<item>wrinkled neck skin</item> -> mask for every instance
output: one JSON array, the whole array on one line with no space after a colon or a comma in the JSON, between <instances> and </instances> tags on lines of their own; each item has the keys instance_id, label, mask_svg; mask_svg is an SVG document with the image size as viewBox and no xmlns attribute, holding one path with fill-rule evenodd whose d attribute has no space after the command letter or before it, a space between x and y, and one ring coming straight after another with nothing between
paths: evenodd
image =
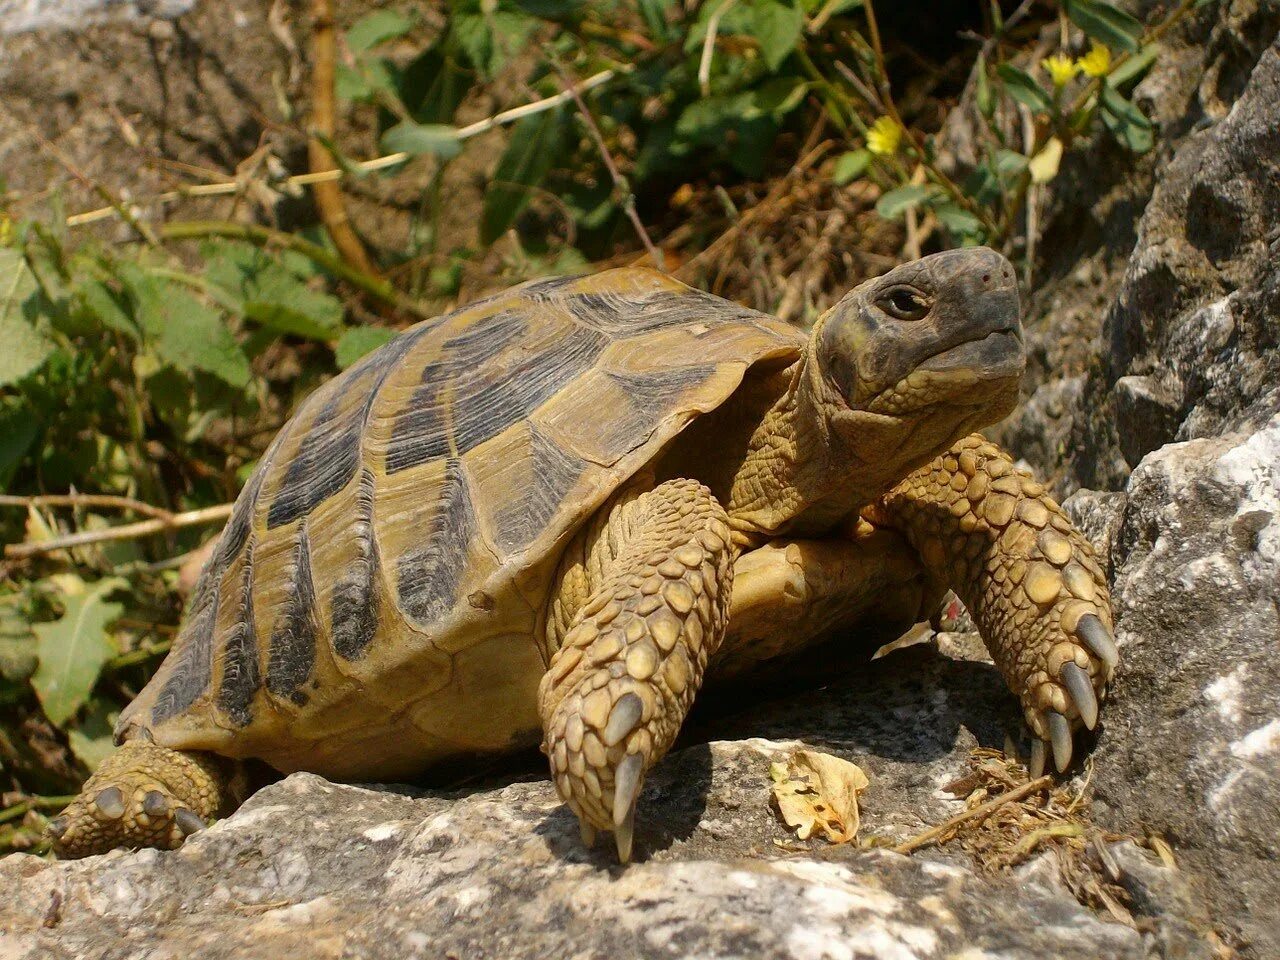
<instances>
[{"instance_id":1,"label":"wrinkled neck skin","mask_svg":"<svg viewBox=\"0 0 1280 960\"><path fill-rule=\"evenodd\" d=\"M994 419L991 409L940 404L902 418L852 410L826 386L810 346L793 368L790 384L753 432L744 461L733 482L727 507L731 525L745 544L781 534L798 536L824 534L877 499L912 472L947 449L958 439Z\"/></svg>"}]
</instances>

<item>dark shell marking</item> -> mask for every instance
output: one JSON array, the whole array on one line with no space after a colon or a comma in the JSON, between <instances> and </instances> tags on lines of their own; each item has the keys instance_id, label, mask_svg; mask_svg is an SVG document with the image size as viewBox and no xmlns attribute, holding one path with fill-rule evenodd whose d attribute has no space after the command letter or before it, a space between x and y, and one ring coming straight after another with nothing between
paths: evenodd
<instances>
[{"instance_id":1,"label":"dark shell marking","mask_svg":"<svg viewBox=\"0 0 1280 960\"><path fill-rule=\"evenodd\" d=\"M271 714L280 723L318 707L312 694L321 676L338 678L364 664L388 617L397 617L418 636L435 642L470 596L493 595L488 576L507 577L546 558L551 538L581 522L624 477L612 466L648 442L673 435L680 426L660 427L695 396L702 411L722 402L746 365L794 350L799 338L774 320L711 296L680 287L648 271L624 270L595 276L537 281L419 325L354 366L308 399L280 433L242 493L202 579L175 648L157 676L122 718L119 731L183 718L188 727L243 728ZM716 382L730 363L740 372ZM254 710L268 696L276 710ZM376 671L359 683L378 682Z\"/></svg>"}]
</instances>

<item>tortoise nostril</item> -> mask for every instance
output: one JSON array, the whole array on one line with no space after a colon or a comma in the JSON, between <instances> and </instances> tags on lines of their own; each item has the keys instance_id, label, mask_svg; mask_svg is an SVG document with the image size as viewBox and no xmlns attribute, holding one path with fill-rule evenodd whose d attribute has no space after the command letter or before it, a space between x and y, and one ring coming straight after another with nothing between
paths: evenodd
<instances>
[{"instance_id":1,"label":"tortoise nostril","mask_svg":"<svg viewBox=\"0 0 1280 960\"><path fill-rule=\"evenodd\" d=\"M982 277L982 281L987 284L990 280L990 274L984 274Z\"/></svg>"}]
</instances>

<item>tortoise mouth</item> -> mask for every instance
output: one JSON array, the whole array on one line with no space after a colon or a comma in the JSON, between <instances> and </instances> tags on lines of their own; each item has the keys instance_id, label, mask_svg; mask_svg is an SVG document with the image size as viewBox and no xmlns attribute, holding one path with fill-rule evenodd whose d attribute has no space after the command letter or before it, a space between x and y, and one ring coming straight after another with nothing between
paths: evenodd
<instances>
[{"instance_id":1,"label":"tortoise mouth","mask_svg":"<svg viewBox=\"0 0 1280 960\"><path fill-rule=\"evenodd\" d=\"M944 403L952 407L983 407L1012 389L1016 390L1026 366L1020 331L1015 327L998 330L943 350L925 360L909 374L892 386L878 393L866 406L867 412L899 416Z\"/></svg>"}]
</instances>

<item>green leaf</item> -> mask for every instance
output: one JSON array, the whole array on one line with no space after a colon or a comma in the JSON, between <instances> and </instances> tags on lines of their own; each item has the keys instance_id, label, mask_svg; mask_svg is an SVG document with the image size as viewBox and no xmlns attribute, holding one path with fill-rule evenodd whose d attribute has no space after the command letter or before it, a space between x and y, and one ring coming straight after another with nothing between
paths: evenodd
<instances>
[{"instance_id":1,"label":"green leaf","mask_svg":"<svg viewBox=\"0 0 1280 960\"><path fill-rule=\"evenodd\" d=\"M1008 63L1002 63L997 66L997 74L1004 83L1007 91L1014 99L1035 111L1049 112L1053 106L1050 94L1028 73Z\"/></svg>"},{"instance_id":2,"label":"green leaf","mask_svg":"<svg viewBox=\"0 0 1280 960\"><path fill-rule=\"evenodd\" d=\"M33 325L28 316L32 311L32 300L37 288L36 281L21 252L12 248L0 248L0 387L16 383L42 366L54 349L53 343Z\"/></svg>"},{"instance_id":3,"label":"green leaf","mask_svg":"<svg viewBox=\"0 0 1280 960\"><path fill-rule=\"evenodd\" d=\"M853 151L845 152L837 159L833 169L832 178L837 185L844 185L860 177L868 168L871 161L871 154L866 148Z\"/></svg>"},{"instance_id":4,"label":"green leaf","mask_svg":"<svg viewBox=\"0 0 1280 960\"><path fill-rule=\"evenodd\" d=\"M35 672L38 662L36 639L26 618L9 604L0 605L0 678L9 683L22 685Z\"/></svg>"},{"instance_id":5,"label":"green leaf","mask_svg":"<svg viewBox=\"0 0 1280 960\"><path fill-rule=\"evenodd\" d=\"M137 343L140 336L139 330L113 290L99 281L90 279L81 283L77 289L77 295L82 307L101 327L121 333Z\"/></svg>"},{"instance_id":6,"label":"green leaf","mask_svg":"<svg viewBox=\"0 0 1280 960\"><path fill-rule=\"evenodd\" d=\"M335 356L338 367L345 370L366 355L384 345L397 336L397 331L385 328L361 326L348 329L339 340L335 349Z\"/></svg>"},{"instance_id":7,"label":"green leaf","mask_svg":"<svg viewBox=\"0 0 1280 960\"><path fill-rule=\"evenodd\" d=\"M235 388L248 385L250 374L247 358L228 329L222 315L198 300L178 284L158 277L130 264L119 264L119 274L128 287L134 303L135 316L147 342L154 350L159 359L183 371L201 370L214 375Z\"/></svg>"},{"instance_id":8,"label":"green leaf","mask_svg":"<svg viewBox=\"0 0 1280 960\"><path fill-rule=\"evenodd\" d=\"M14 474L38 433L38 421L33 411L17 404L7 404L0 407L0 491L6 490Z\"/></svg>"},{"instance_id":9,"label":"green leaf","mask_svg":"<svg viewBox=\"0 0 1280 960\"><path fill-rule=\"evenodd\" d=\"M94 772L104 759L114 751L113 732L119 709L107 702L96 698L90 700L79 721L67 731L68 743L73 753L90 772Z\"/></svg>"},{"instance_id":10,"label":"green leaf","mask_svg":"<svg viewBox=\"0 0 1280 960\"><path fill-rule=\"evenodd\" d=\"M652 37L663 44L670 39L670 28L666 19L667 13L675 4L675 0L639 0L639 10Z\"/></svg>"},{"instance_id":11,"label":"green leaf","mask_svg":"<svg viewBox=\"0 0 1280 960\"><path fill-rule=\"evenodd\" d=\"M1103 0L1066 0L1066 11L1070 20L1088 36L1108 46L1134 52L1138 50L1143 27L1141 22L1128 13Z\"/></svg>"},{"instance_id":12,"label":"green leaf","mask_svg":"<svg viewBox=\"0 0 1280 960\"><path fill-rule=\"evenodd\" d=\"M479 2L467 1L450 5L456 9L451 22L450 40L469 62L487 78L493 78L503 64L520 53L527 41L537 21L518 10L504 9L500 6L490 12L483 12Z\"/></svg>"},{"instance_id":13,"label":"green leaf","mask_svg":"<svg viewBox=\"0 0 1280 960\"><path fill-rule=\"evenodd\" d=\"M412 29L414 22L412 18L396 11L388 10L380 10L368 14L356 21L347 32L346 37L347 46L350 51L357 54L368 50L384 42L404 35Z\"/></svg>"},{"instance_id":14,"label":"green leaf","mask_svg":"<svg viewBox=\"0 0 1280 960\"><path fill-rule=\"evenodd\" d=\"M937 192L937 188L931 185L919 185L913 184L896 188L884 194L876 204L876 212L885 219L894 220L904 215L908 210L918 206Z\"/></svg>"},{"instance_id":15,"label":"green leaf","mask_svg":"<svg viewBox=\"0 0 1280 960\"><path fill-rule=\"evenodd\" d=\"M34 624L32 628L37 638L38 667L30 679L46 715L57 726L64 726L89 696L103 666L117 651L106 628L119 617L124 609L122 604L105 600L109 595L127 586L127 581L119 577L110 577L86 586L83 592L64 596L64 615L54 622Z\"/></svg>"},{"instance_id":16,"label":"green leaf","mask_svg":"<svg viewBox=\"0 0 1280 960\"><path fill-rule=\"evenodd\" d=\"M758 42L768 68L775 73L796 47L800 39L804 21L803 11L793 3L780 0L754 0L751 11L751 34Z\"/></svg>"},{"instance_id":17,"label":"green leaf","mask_svg":"<svg viewBox=\"0 0 1280 960\"><path fill-rule=\"evenodd\" d=\"M991 86L985 57L980 54L975 65L976 83L975 99L978 107L983 116L989 118L993 115L995 107L995 99Z\"/></svg>"},{"instance_id":18,"label":"green leaf","mask_svg":"<svg viewBox=\"0 0 1280 960\"><path fill-rule=\"evenodd\" d=\"M1024 171L1028 163L1028 157L1018 152L1006 149L1001 149L996 152L995 161L995 169L1002 176L1016 175Z\"/></svg>"},{"instance_id":19,"label":"green leaf","mask_svg":"<svg viewBox=\"0 0 1280 960\"><path fill-rule=\"evenodd\" d=\"M1144 74L1156 60L1159 52L1156 46L1148 46L1116 67L1107 77L1107 82L1117 88L1123 87Z\"/></svg>"},{"instance_id":20,"label":"green leaf","mask_svg":"<svg viewBox=\"0 0 1280 960\"><path fill-rule=\"evenodd\" d=\"M1132 152L1142 154L1152 149L1154 145L1154 130L1151 122L1139 108L1105 83L1100 90L1100 104L1103 121L1109 131L1116 140Z\"/></svg>"},{"instance_id":21,"label":"green leaf","mask_svg":"<svg viewBox=\"0 0 1280 960\"><path fill-rule=\"evenodd\" d=\"M439 124L421 124L409 121L405 121L385 131L380 142L387 153L402 152L416 155L427 154L435 155L443 160L450 159L462 151L462 144L457 135L457 129L451 126Z\"/></svg>"},{"instance_id":22,"label":"green leaf","mask_svg":"<svg viewBox=\"0 0 1280 960\"><path fill-rule=\"evenodd\" d=\"M480 235L483 244L490 245L510 228L530 201L533 191L545 178L564 138L565 116L563 109L553 109L521 120L514 126L509 144L500 160L486 192L481 216Z\"/></svg>"},{"instance_id":23,"label":"green leaf","mask_svg":"<svg viewBox=\"0 0 1280 960\"><path fill-rule=\"evenodd\" d=\"M933 211L939 222L950 232L962 237L977 236L982 230L981 221L972 213L953 202L949 201L933 207Z\"/></svg>"},{"instance_id":24,"label":"green leaf","mask_svg":"<svg viewBox=\"0 0 1280 960\"><path fill-rule=\"evenodd\" d=\"M335 338L342 325L343 307L339 300L302 282L271 255L249 244L219 243L204 247L208 258L207 277L217 288L230 296L231 303L246 317L278 333L325 341Z\"/></svg>"}]
</instances>

